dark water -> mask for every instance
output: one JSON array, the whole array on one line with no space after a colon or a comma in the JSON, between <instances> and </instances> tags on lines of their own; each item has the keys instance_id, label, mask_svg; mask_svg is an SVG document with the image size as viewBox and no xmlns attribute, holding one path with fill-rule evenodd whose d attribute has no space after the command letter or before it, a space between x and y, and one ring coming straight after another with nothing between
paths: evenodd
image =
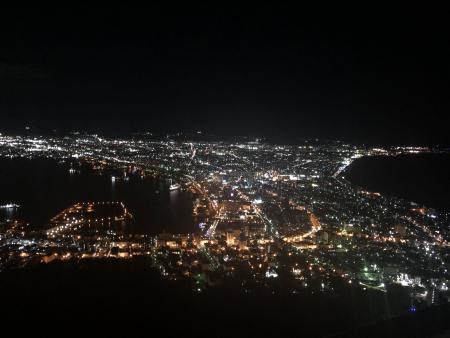
<instances>
[{"instance_id":1,"label":"dark water","mask_svg":"<svg viewBox=\"0 0 450 338\"><path fill-rule=\"evenodd\" d=\"M157 234L164 231L177 233L194 232L194 226L192 216L192 198L189 193L181 191L169 191L167 181L150 177L141 178L137 175L130 176L129 181L119 180L112 182L110 174L99 175L99 173L86 167L73 167L81 172L69 174L70 163L59 163L53 160L43 159L0 159L0 205L12 202L20 204L20 208L15 212L0 210L0 218L13 217L27 220L36 228L46 228L49 219L72 204L81 201L123 201L128 209L134 215L134 221L126 230L131 233Z\"/></svg>"},{"instance_id":2,"label":"dark water","mask_svg":"<svg viewBox=\"0 0 450 338\"><path fill-rule=\"evenodd\" d=\"M395 157L387 157L381 156L362 158L355 160L345 173L345 177L352 183L362 187L367 190L401 198L443 211L450 211L450 154L419 154L415 155L403 155Z\"/></svg>"}]
</instances>

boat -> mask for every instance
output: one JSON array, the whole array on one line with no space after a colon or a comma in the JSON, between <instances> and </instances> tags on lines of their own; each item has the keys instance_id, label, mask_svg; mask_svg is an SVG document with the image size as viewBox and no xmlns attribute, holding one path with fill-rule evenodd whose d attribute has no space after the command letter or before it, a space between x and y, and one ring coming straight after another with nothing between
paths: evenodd
<instances>
[{"instance_id":1,"label":"boat","mask_svg":"<svg viewBox=\"0 0 450 338\"><path fill-rule=\"evenodd\" d=\"M177 183L172 183L172 179L169 180L170 182L169 190L172 191L177 190L181 188L181 185Z\"/></svg>"},{"instance_id":2,"label":"boat","mask_svg":"<svg viewBox=\"0 0 450 338\"><path fill-rule=\"evenodd\" d=\"M14 203L10 203L5 205L0 205L0 209L13 209L18 208L21 206L19 205Z\"/></svg>"}]
</instances>

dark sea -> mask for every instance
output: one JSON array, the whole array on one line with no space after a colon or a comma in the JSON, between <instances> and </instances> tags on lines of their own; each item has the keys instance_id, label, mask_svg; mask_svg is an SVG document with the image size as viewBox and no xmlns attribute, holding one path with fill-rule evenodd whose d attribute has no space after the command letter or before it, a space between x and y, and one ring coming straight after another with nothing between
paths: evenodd
<instances>
[{"instance_id":1,"label":"dark sea","mask_svg":"<svg viewBox=\"0 0 450 338\"><path fill-rule=\"evenodd\" d=\"M127 181L121 179L111 180L111 173L106 172L100 173L87 166L80 166L66 162L62 163L49 159L18 159L0 158L0 205L15 203L21 206L15 211L6 209L0 209L0 219L25 219L33 228L42 229L48 227L48 221L59 212L77 202L90 201L122 201L135 218L125 231L130 233L147 234L154 235L162 232L187 233L195 231L192 215L192 197L190 193L183 191L168 191L169 183L160 178L146 177L142 178L138 175L130 175Z\"/></svg>"},{"instance_id":2,"label":"dark sea","mask_svg":"<svg viewBox=\"0 0 450 338\"><path fill-rule=\"evenodd\" d=\"M344 175L350 182L369 191L376 192L386 195L394 196L442 211L450 212L450 154L416 154L412 155L402 155L394 157L377 156L361 158L354 161L347 169Z\"/></svg>"}]
</instances>

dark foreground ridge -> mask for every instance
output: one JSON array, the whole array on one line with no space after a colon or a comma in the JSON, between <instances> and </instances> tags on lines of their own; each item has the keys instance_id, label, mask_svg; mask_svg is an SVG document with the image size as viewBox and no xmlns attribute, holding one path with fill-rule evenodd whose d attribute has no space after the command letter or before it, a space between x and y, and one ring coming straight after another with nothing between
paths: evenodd
<instances>
[{"instance_id":1,"label":"dark foreground ridge","mask_svg":"<svg viewBox=\"0 0 450 338\"><path fill-rule=\"evenodd\" d=\"M169 282L161 279L157 271L152 270L145 259L133 259L132 261L110 260L56 262L3 272L0 282L2 293L2 321L8 324L8 329L50 334L81 333L133 333L142 331L151 336L158 333L223 337L231 335L238 336L336 336L421 336L435 334L449 329L448 317L450 313L449 305L420 310L415 313L386 321L382 319L386 310L394 313L406 304L390 303L378 293L364 292L354 289L340 296L283 293L272 295L263 290L247 294L240 293L233 280L199 293L193 293L191 284L186 281Z\"/></svg>"},{"instance_id":2,"label":"dark foreground ridge","mask_svg":"<svg viewBox=\"0 0 450 338\"><path fill-rule=\"evenodd\" d=\"M448 319L450 318L450 304L445 304L438 306L424 309L417 313L413 313L401 316L374 324L359 327L346 330L339 334L331 336L336 338L343 337L429 337L434 337L439 338L450 337L450 324Z\"/></svg>"}]
</instances>

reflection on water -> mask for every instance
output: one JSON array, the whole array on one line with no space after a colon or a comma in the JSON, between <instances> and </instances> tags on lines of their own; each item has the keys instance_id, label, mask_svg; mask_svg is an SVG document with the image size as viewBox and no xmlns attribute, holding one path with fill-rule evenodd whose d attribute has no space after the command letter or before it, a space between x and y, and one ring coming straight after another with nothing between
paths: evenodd
<instances>
[{"instance_id":1,"label":"reflection on water","mask_svg":"<svg viewBox=\"0 0 450 338\"><path fill-rule=\"evenodd\" d=\"M26 220L38 228L45 228L49 219L65 208L78 201L123 201L128 209L134 215L134 222L128 226L127 231L134 233L156 234L164 231L177 233L182 232L194 232L194 226L192 216L192 198L189 192L181 191L169 191L168 184L163 180L149 177L131 176L126 180L121 178L112 180L110 174L100 174L93 170L85 167L73 169L69 164L62 164L52 160L42 159L29 160L25 159L0 159L0 205L12 202L22 205L16 212L12 209L4 209L0 211L0 219L18 217Z\"/></svg>"},{"instance_id":2,"label":"reflection on water","mask_svg":"<svg viewBox=\"0 0 450 338\"><path fill-rule=\"evenodd\" d=\"M0 209L0 221L3 220L11 220L15 218L17 208L10 208L2 209L4 208Z\"/></svg>"}]
</instances>

